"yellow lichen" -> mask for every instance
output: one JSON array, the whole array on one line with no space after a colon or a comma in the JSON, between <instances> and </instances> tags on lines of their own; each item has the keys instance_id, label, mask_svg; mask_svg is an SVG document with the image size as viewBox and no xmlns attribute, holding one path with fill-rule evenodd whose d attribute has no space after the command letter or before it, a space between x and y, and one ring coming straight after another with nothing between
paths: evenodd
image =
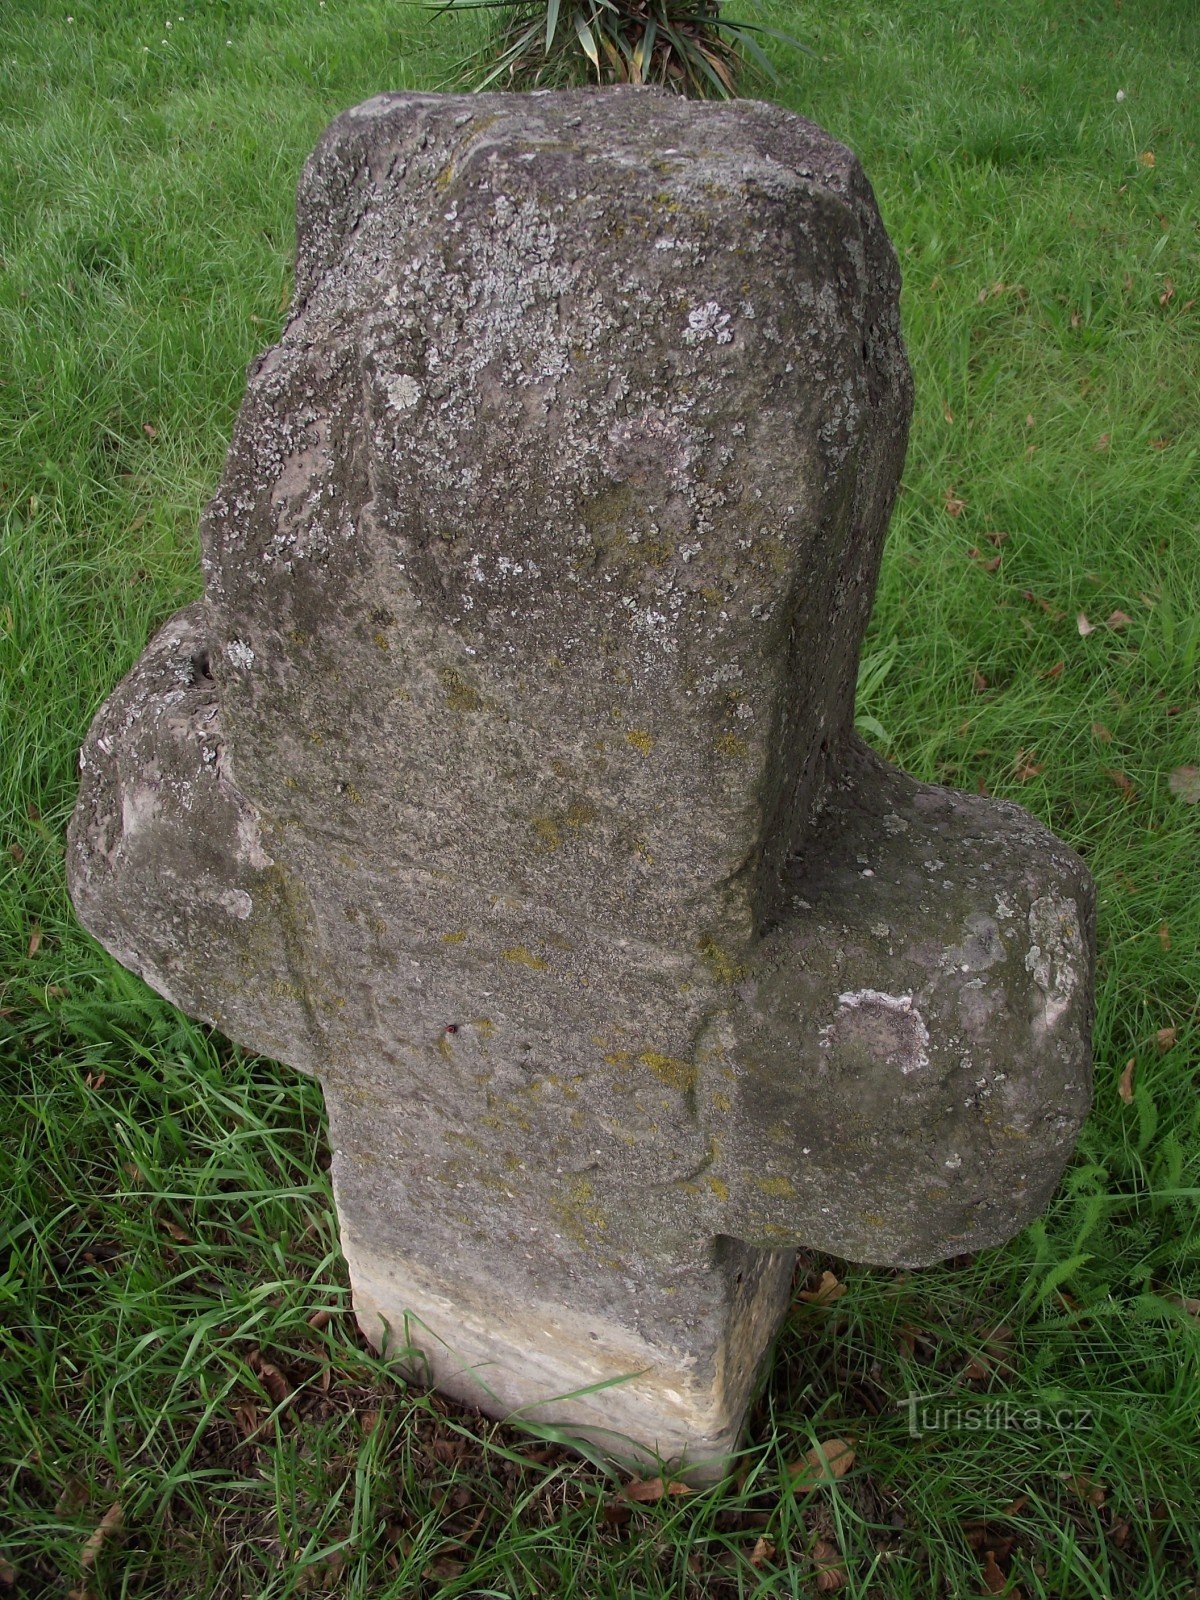
<instances>
[{"instance_id":1,"label":"yellow lichen","mask_svg":"<svg viewBox=\"0 0 1200 1600\"><path fill-rule=\"evenodd\" d=\"M644 756L649 755L654 746L654 739L647 731L640 729L632 729L625 733L626 742L636 749Z\"/></svg>"},{"instance_id":2,"label":"yellow lichen","mask_svg":"<svg viewBox=\"0 0 1200 1600\"><path fill-rule=\"evenodd\" d=\"M455 930L442 936L443 943L454 945L462 943L467 939L468 935L466 930Z\"/></svg>"},{"instance_id":3,"label":"yellow lichen","mask_svg":"<svg viewBox=\"0 0 1200 1600\"><path fill-rule=\"evenodd\" d=\"M723 1202L729 1200L729 1190L727 1184L721 1179L714 1175L709 1175L706 1180L711 1191Z\"/></svg>"},{"instance_id":4,"label":"yellow lichen","mask_svg":"<svg viewBox=\"0 0 1200 1600\"><path fill-rule=\"evenodd\" d=\"M792 1197L796 1192L790 1180L785 1177L754 1177L755 1185L763 1194L774 1197Z\"/></svg>"},{"instance_id":5,"label":"yellow lichen","mask_svg":"<svg viewBox=\"0 0 1200 1600\"><path fill-rule=\"evenodd\" d=\"M735 963L727 951L711 937L705 937L698 946L698 952L711 973L719 982L731 984L739 981L747 975L747 969L744 965Z\"/></svg>"},{"instance_id":6,"label":"yellow lichen","mask_svg":"<svg viewBox=\"0 0 1200 1600\"><path fill-rule=\"evenodd\" d=\"M471 685L453 668L445 668L440 675L448 706L455 711L461 712L476 711L480 709L482 702L478 691Z\"/></svg>"},{"instance_id":7,"label":"yellow lichen","mask_svg":"<svg viewBox=\"0 0 1200 1600\"><path fill-rule=\"evenodd\" d=\"M742 759L748 755L749 748L745 740L732 733L725 733L717 738L714 742L714 749L721 756L728 759Z\"/></svg>"},{"instance_id":8,"label":"yellow lichen","mask_svg":"<svg viewBox=\"0 0 1200 1600\"><path fill-rule=\"evenodd\" d=\"M652 1071L658 1079L668 1087L682 1093L687 1093L694 1088L696 1081L696 1068L690 1062L652 1051L646 1051L639 1055L638 1060Z\"/></svg>"},{"instance_id":9,"label":"yellow lichen","mask_svg":"<svg viewBox=\"0 0 1200 1600\"><path fill-rule=\"evenodd\" d=\"M557 850L561 843L561 834L557 825L550 816L540 816L533 819L531 825L542 847L547 850Z\"/></svg>"},{"instance_id":10,"label":"yellow lichen","mask_svg":"<svg viewBox=\"0 0 1200 1600\"><path fill-rule=\"evenodd\" d=\"M523 946L506 947L502 952L504 959L515 964L525 965L533 970L545 970L547 964L534 955Z\"/></svg>"}]
</instances>

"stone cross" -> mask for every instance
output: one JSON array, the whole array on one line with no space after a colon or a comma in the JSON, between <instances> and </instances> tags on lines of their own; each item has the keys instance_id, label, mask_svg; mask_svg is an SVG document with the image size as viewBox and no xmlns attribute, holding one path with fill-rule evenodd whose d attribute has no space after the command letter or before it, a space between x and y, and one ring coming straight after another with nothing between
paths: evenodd
<instances>
[{"instance_id":1,"label":"stone cross","mask_svg":"<svg viewBox=\"0 0 1200 1600\"><path fill-rule=\"evenodd\" d=\"M912 390L898 322L898 267L855 157L810 123L762 103L694 104L645 90L473 96L382 94L333 122L300 182L295 300L280 342L253 364L222 483L202 522L205 598L169 621L96 717L84 748L68 868L84 925L163 996L248 1047L320 1076L328 1104L335 1193L358 1317L371 1339L438 1386L492 1414L555 1422L619 1460L680 1459L704 1476L730 1456L801 1245L868 1263L918 1265L1001 1242L1039 1211L1054 1188L1088 1102L1094 894L1079 859L1019 807L917 783L877 758L852 731L857 661L906 442Z\"/></svg>"}]
</instances>

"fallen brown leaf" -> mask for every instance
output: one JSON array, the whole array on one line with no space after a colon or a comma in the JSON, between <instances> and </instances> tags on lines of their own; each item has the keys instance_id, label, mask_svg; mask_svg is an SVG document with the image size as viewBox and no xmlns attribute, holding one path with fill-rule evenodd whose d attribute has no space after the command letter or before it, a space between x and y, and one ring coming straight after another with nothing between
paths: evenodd
<instances>
[{"instance_id":1,"label":"fallen brown leaf","mask_svg":"<svg viewBox=\"0 0 1200 1600\"><path fill-rule=\"evenodd\" d=\"M805 1494L822 1484L840 1480L854 1463L856 1453L852 1445L840 1438L832 1438L818 1444L808 1451L803 1459L788 1468L794 1494Z\"/></svg>"},{"instance_id":2,"label":"fallen brown leaf","mask_svg":"<svg viewBox=\"0 0 1200 1600\"><path fill-rule=\"evenodd\" d=\"M1118 1086L1118 1094L1124 1104L1131 1104L1134 1098L1133 1087L1133 1075L1136 1063L1136 1058L1129 1058L1121 1074Z\"/></svg>"},{"instance_id":3,"label":"fallen brown leaf","mask_svg":"<svg viewBox=\"0 0 1200 1600\"><path fill-rule=\"evenodd\" d=\"M955 494L953 484L944 491L943 502L944 508L950 516L957 517L966 509L966 501Z\"/></svg>"},{"instance_id":4,"label":"fallen brown leaf","mask_svg":"<svg viewBox=\"0 0 1200 1600\"><path fill-rule=\"evenodd\" d=\"M844 1295L848 1287L839 1281L833 1272L826 1270L821 1273L820 1280L816 1288L800 1290L796 1298L802 1302L818 1306L828 1304Z\"/></svg>"},{"instance_id":5,"label":"fallen brown leaf","mask_svg":"<svg viewBox=\"0 0 1200 1600\"><path fill-rule=\"evenodd\" d=\"M1077 616L1077 626L1080 637L1086 637L1095 631L1095 625L1091 623L1084 612L1080 611Z\"/></svg>"},{"instance_id":6,"label":"fallen brown leaf","mask_svg":"<svg viewBox=\"0 0 1200 1600\"><path fill-rule=\"evenodd\" d=\"M1044 771L1044 764L1038 763L1034 760L1035 752L1023 749L1018 752L1014 762L1014 774L1018 782L1025 782Z\"/></svg>"},{"instance_id":7,"label":"fallen brown leaf","mask_svg":"<svg viewBox=\"0 0 1200 1600\"><path fill-rule=\"evenodd\" d=\"M1137 791L1127 774L1118 769L1105 768L1107 774L1121 793L1122 797L1126 802L1133 803L1137 798Z\"/></svg>"},{"instance_id":8,"label":"fallen brown leaf","mask_svg":"<svg viewBox=\"0 0 1200 1600\"><path fill-rule=\"evenodd\" d=\"M1099 435L1093 447L1094 450L1100 452L1106 451L1110 448L1111 440L1111 435L1107 431Z\"/></svg>"},{"instance_id":9,"label":"fallen brown leaf","mask_svg":"<svg viewBox=\"0 0 1200 1600\"><path fill-rule=\"evenodd\" d=\"M35 921L32 925L27 948L27 957L32 960L37 954L43 940L43 933L40 923Z\"/></svg>"},{"instance_id":10,"label":"fallen brown leaf","mask_svg":"<svg viewBox=\"0 0 1200 1600\"><path fill-rule=\"evenodd\" d=\"M751 1566L757 1568L774 1559L776 1552L776 1544L761 1535L756 1541L749 1559Z\"/></svg>"},{"instance_id":11,"label":"fallen brown leaf","mask_svg":"<svg viewBox=\"0 0 1200 1600\"><path fill-rule=\"evenodd\" d=\"M1151 441L1151 449L1161 452L1169 448L1172 442L1171 437L1163 435Z\"/></svg>"},{"instance_id":12,"label":"fallen brown leaf","mask_svg":"<svg viewBox=\"0 0 1200 1600\"><path fill-rule=\"evenodd\" d=\"M985 1563L981 1577L984 1593L988 1595L1000 1595L1005 1593L1009 1581L996 1561L996 1552L989 1548L985 1553Z\"/></svg>"},{"instance_id":13,"label":"fallen brown leaf","mask_svg":"<svg viewBox=\"0 0 1200 1600\"><path fill-rule=\"evenodd\" d=\"M843 1558L836 1546L826 1539L818 1539L811 1552L811 1557L814 1564L818 1592L827 1593L834 1592L842 1588L848 1580Z\"/></svg>"},{"instance_id":14,"label":"fallen brown leaf","mask_svg":"<svg viewBox=\"0 0 1200 1600\"><path fill-rule=\"evenodd\" d=\"M333 1313L328 1308L322 1308L313 1312L306 1320L307 1326L314 1331L321 1331L327 1327L332 1318Z\"/></svg>"},{"instance_id":15,"label":"fallen brown leaf","mask_svg":"<svg viewBox=\"0 0 1200 1600\"><path fill-rule=\"evenodd\" d=\"M1113 735L1106 725L1101 722L1096 721L1091 724L1091 731L1094 737L1104 744L1112 743Z\"/></svg>"},{"instance_id":16,"label":"fallen brown leaf","mask_svg":"<svg viewBox=\"0 0 1200 1600\"><path fill-rule=\"evenodd\" d=\"M973 688L975 692L981 693L987 690L989 686L989 681L984 674L977 670L973 673Z\"/></svg>"},{"instance_id":17,"label":"fallen brown leaf","mask_svg":"<svg viewBox=\"0 0 1200 1600\"><path fill-rule=\"evenodd\" d=\"M689 1485L673 1480L664 1480L661 1476L653 1479L634 1479L622 1487L622 1492L626 1498L636 1503L654 1503L666 1496L686 1495L693 1492Z\"/></svg>"},{"instance_id":18,"label":"fallen brown leaf","mask_svg":"<svg viewBox=\"0 0 1200 1600\"><path fill-rule=\"evenodd\" d=\"M259 1378L275 1406L283 1406L293 1397L293 1387L282 1371L273 1363L263 1357L259 1351L255 1351L250 1355L249 1364Z\"/></svg>"},{"instance_id":19,"label":"fallen brown leaf","mask_svg":"<svg viewBox=\"0 0 1200 1600\"><path fill-rule=\"evenodd\" d=\"M1040 675L1043 679L1054 680L1061 676L1065 667L1065 661L1060 660L1051 667L1043 671Z\"/></svg>"},{"instance_id":20,"label":"fallen brown leaf","mask_svg":"<svg viewBox=\"0 0 1200 1600\"><path fill-rule=\"evenodd\" d=\"M1154 152L1150 150L1145 150L1138 156L1139 164L1147 168L1154 168L1156 164Z\"/></svg>"},{"instance_id":21,"label":"fallen brown leaf","mask_svg":"<svg viewBox=\"0 0 1200 1600\"><path fill-rule=\"evenodd\" d=\"M1161 948L1165 953L1171 950L1172 944L1169 924L1165 921L1158 927L1158 940Z\"/></svg>"},{"instance_id":22,"label":"fallen brown leaf","mask_svg":"<svg viewBox=\"0 0 1200 1600\"><path fill-rule=\"evenodd\" d=\"M954 416L948 404L943 404L943 414L945 421L949 424L954 424Z\"/></svg>"},{"instance_id":23,"label":"fallen brown leaf","mask_svg":"<svg viewBox=\"0 0 1200 1600\"><path fill-rule=\"evenodd\" d=\"M159 1218L160 1226L178 1243L191 1245L195 1240L178 1224L168 1219Z\"/></svg>"},{"instance_id":24,"label":"fallen brown leaf","mask_svg":"<svg viewBox=\"0 0 1200 1600\"><path fill-rule=\"evenodd\" d=\"M1129 625L1132 619L1129 615L1120 610L1114 610L1106 620L1106 626L1113 630L1118 631Z\"/></svg>"},{"instance_id":25,"label":"fallen brown leaf","mask_svg":"<svg viewBox=\"0 0 1200 1600\"><path fill-rule=\"evenodd\" d=\"M422 1576L428 1579L443 1582L447 1582L461 1575L467 1564L463 1561L439 1555L429 1562L423 1570Z\"/></svg>"},{"instance_id":26,"label":"fallen brown leaf","mask_svg":"<svg viewBox=\"0 0 1200 1600\"><path fill-rule=\"evenodd\" d=\"M114 1503L106 1511L97 1526L86 1540L80 1554L80 1566L85 1572L91 1569L98 1557L106 1540L120 1531L123 1524L123 1509L119 1503Z\"/></svg>"},{"instance_id":27,"label":"fallen brown leaf","mask_svg":"<svg viewBox=\"0 0 1200 1600\"><path fill-rule=\"evenodd\" d=\"M1175 768L1168 777L1168 787L1171 794L1189 804L1200 804L1200 767L1188 765Z\"/></svg>"},{"instance_id":28,"label":"fallen brown leaf","mask_svg":"<svg viewBox=\"0 0 1200 1600\"><path fill-rule=\"evenodd\" d=\"M1091 1479L1085 1474L1074 1475L1065 1478L1066 1486L1083 1502L1098 1508L1105 1504L1107 1493L1106 1486Z\"/></svg>"},{"instance_id":29,"label":"fallen brown leaf","mask_svg":"<svg viewBox=\"0 0 1200 1600\"><path fill-rule=\"evenodd\" d=\"M150 422L144 422L142 426L142 430L149 439L153 440L157 438L157 430Z\"/></svg>"},{"instance_id":30,"label":"fallen brown leaf","mask_svg":"<svg viewBox=\"0 0 1200 1600\"><path fill-rule=\"evenodd\" d=\"M1178 1029L1174 1026L1166 1026L1158 1030L1156 1034L1156 1043L1159 1051L1165 1053L1174 1047L1177 1042Z\"/></svg>"}]
</instances>

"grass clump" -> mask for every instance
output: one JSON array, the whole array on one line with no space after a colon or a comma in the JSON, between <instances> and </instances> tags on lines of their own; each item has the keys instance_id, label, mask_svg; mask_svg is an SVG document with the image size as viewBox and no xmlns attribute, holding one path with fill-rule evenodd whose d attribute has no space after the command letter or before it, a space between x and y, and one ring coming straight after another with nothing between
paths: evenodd
<instances>
[{"instance_id":1,"label":"grass clump","mask_svg":"<svg viewBox=\"0 0 1200 1600\"><path fill-rule=\"evenodd\" d=\"M456 1596L931 1596L1194 1598L1200 1565L1200 1309L1198 1059L1200 812L1175 774L1200 762L1197 362L1197 15L1189 0L1127 0L1119 7L937 0L919 6L763 4L760 20L811 39L823 59L796 58L768 40L784 101L859 149L905 270L903 313L919 395L913 438L869 640L862 726L915 774L1021 800L1085 854L1100 887L1097 1100L1073 1165L1045 1217L1006 1248L911 1275L809 1259L736 1475L716 1492L632 1499L588 1463L400 1384L356 1335L336 1241L320 1090L298 1074L246 1056L172 1012L80 934L63 891L63 832L75 795L75 755L93 709L168 614L199 591L196 519L215 486L248 359L278 333L290 283L292 189L303 158L330 116L383 88L446 85L461 41L444 24L381 0L229 0L155 13L102 0L66 7L30 0L0 18L0 1237L0 1594ZM1030 1425L910 1429L910 1395L1010 1409ZM811 1484L802 1463L834 1439L854 1450L844 1477Z\"/></svg>"},{"instance_id":2,"label":"grass clump","mask_svg":"<svg viewBox=\"0 0 1200 1600\"><path fill-rule=\"evenodd\" d=\"M479 87L560 87L580 83L654 85L697 98L730 99L748 68L773 80L776 72L759 39L794 43L778 30L724 15L721 0L547 0L443 0L439 10L458 13L481 10L494 15L489 38L467 71Z\"/></svg>"}]
</instances>

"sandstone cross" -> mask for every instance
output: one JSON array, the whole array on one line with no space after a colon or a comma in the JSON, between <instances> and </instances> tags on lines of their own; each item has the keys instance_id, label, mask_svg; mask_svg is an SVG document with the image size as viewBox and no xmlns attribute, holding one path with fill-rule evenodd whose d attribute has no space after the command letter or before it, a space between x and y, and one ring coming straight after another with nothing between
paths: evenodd
<instances>
[{"instance_id":1,"label":"sandstone cross","mask_svg":"<svg viewBox=\"0 0 1200 1600\"><path fill-rule=\"evenodd\" d=\"M253 365L223 481L202 522L205 597L165 626L91 727L70 843L70 886L83 923L161 994L244 1045L321 1076L329 1112L337 1205L358 1315L368 1334L487 1412L556 1421L620 1458L660 1454L713 1473L734 1447L757 1369L785 1310L798 1245L872 1263L922 1263L1003 1241L1044 1205L1088 1103L1093 890L1080 860L1018 807L919 784L877 759L852 733L857 660L906 441L911 385L898 322L898 271L869 187L852 155L811 124L764 104L702 105L623 90L511 96L382 95L337 119L307 164L300 187L295 301L280 342Z\"/></svg>"}]
</instances>

